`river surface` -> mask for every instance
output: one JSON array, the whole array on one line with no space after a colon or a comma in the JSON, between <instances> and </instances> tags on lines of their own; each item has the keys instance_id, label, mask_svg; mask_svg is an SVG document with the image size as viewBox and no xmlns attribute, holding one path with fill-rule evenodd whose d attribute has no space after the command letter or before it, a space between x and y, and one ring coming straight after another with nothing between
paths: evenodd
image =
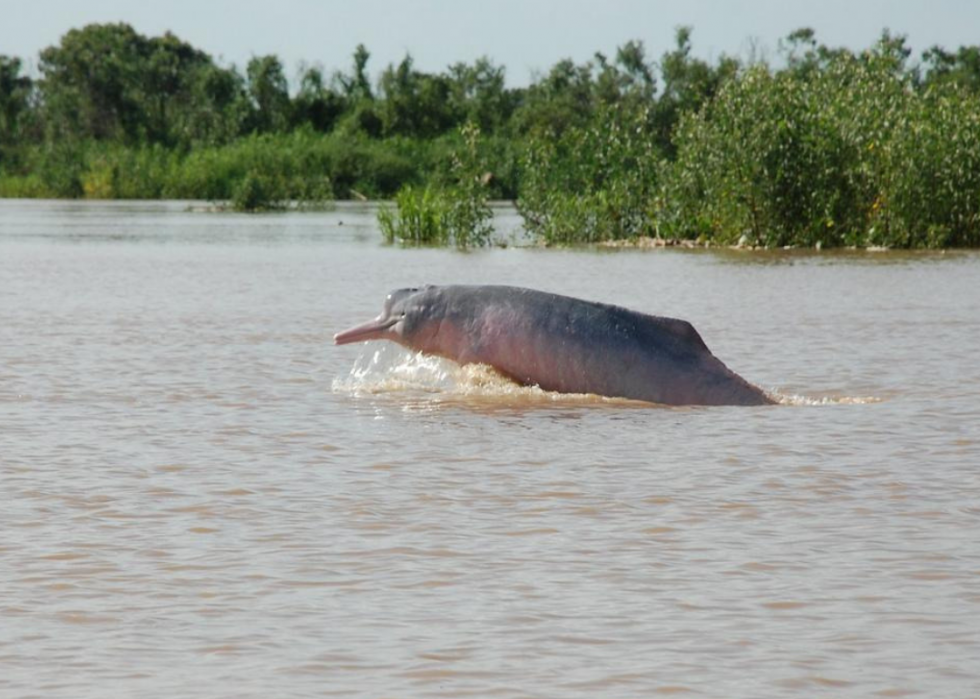
<instances>
[{"instance_id":1,"label":"river surface","mask_svg":"<svg viewBox=\"0 0 980 699\"><path fill-rule=\"evenodd\" d=\"M0 698L337 697L980 697L980 254L544 250L516 246L467 253L382 246L370 207L345 205L332 212L249 216L188 210L186 203L0 202ZM529 286L691 320L714 353L745 378L781 397L782 404L760 408L670 408L520 388L479 367L463 369L379 343L333 347L333 333L377 315L388 290L423 283L496 283ZM515 234L520 222L510 210L497 216L503 236Z\"/></svg>"}]
</instances>

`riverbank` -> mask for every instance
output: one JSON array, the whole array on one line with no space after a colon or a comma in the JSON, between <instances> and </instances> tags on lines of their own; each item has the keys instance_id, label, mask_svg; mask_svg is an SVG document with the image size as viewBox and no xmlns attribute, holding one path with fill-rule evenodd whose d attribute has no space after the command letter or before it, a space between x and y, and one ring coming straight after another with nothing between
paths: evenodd
<instances>
[{"instance_id":1,"label":"riverbank","mask_svg":"<svg viewBox=\"0 0 980 699\"><path fill-rule=\"evenodd\" d=\"M181 231L180 242L209 242L215 234L240 229L252 236L263 230L275 228L293 232L301 238L315 240L336 237L384 247L439 249L440 245L416 245L400 241L386 242L378 220L378 212L394 205L387 201L332 200L315 209L295 202L283 209L259 214L237 212L230 201L137 199L123 200L0 198L0 236L30 241L36 233L36 226L25 224L37 220L86 223L82 229L73 228L75 234L98 238L104 235L100 222L118 219L129 220L137 225L125 235L135 242L143 240L144 222L166 218L169 232ZM745 245L720 245L707 241L651 238L647 237L589 243L550 243L530 234L514 202L495 200L489 202L491 233L486 250L510 249L551 251L557 254L595 251L608 254L641 252L675 254L718 255L725 259L764 263L791 263L795 260L847 261L952 259L980 254L978 250L962 249L826 248L788 246L773 248Z\"/></svg>"},{"instance_id":2,"label":"riverbank","mask_svg":"<svg viewBox=\"0 0 980 699\"><path fill-rule=\"evenodd\" d=\"M326 82L321 71L307 71L294 95L275 56L255 57L244 76L171 37L163 42L140 35L127 25L92 25L70 33L43 53L42 81L20 75L20 61L1 56L4 115L0 127L0 196L111 199L187 198L228 201L240 211L282 210L292 201L314 209L334 199L392 199L399 209L382 226L388 239L471 247L487 244L485 202L495 198L514 200L529 234L548 245L570 245L645 239L691 241L709 245L757 247L940 249L980 247L980 69L970 46L952 54L935 47L914 62L903 37L885 33L861 53L819 45L810 29L791 33L780 66L722 56L712 64L691 57L691 29L677 29L676 46L654 62L640 41L618 47L614 61L601 54L581 66L562 60L528 88L506 89L502 70L485 59L432 75L415 70L411 58L384 70L376 87L366 78L367 49L358 46L352 70ZM159 65L186 63L170 80L150 80ZM89 61L90 47L114 47Z\"/></svg>"}]
</instances>

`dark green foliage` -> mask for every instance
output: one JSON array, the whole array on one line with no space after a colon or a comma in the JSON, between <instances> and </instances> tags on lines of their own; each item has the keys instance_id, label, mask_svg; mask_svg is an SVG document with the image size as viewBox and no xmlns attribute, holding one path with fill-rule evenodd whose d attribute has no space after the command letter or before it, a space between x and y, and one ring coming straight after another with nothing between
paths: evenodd
<instances>
[{"instance_id":1,"label":"dark green foliage","mask_svg":"<svg viewBox=\"0 0 980 699\"><path fill-rule=\"evenodd\" d=\"M915 90L915 76L904 67L909 53L903 41L886 33L875 47L859 56L811 50L779 74L759 65L728 84L708 107L684 118L676 139L678 158L671 167L660 212L661 227L677 237L700 237L723 243L742 241L771 247L789 245L922 247L978 244L980 234L980 96L949 86Z\"/></svg>"},{"instance_id":2,"label":"dark green foliage","mask_svg":"<svg viewBox=\"0 0 980 699\"><path fill-rule=\"evenodd\" d=\"M571 60L563 60L556 64L546 76L528 88L521 105L514 113L514 122L518 131L536 136L547 134L559 137L568 129L588 127L599 111L611 105L627 104L633 109L649 107L654 104L656 81L652 65L647 60L642 42L629 42L617 50L615 61L611 62L601 53L596 53L593 60L577 66Z\"/></svg>"},{"instance_id":3,"label":"dark green foliage","mask_svg":"<svg viewBox=\"0 0 980 699\"><path fill-rule=\"evenodd\" d=\"M174 145L182 142L182 135L171 128L195 104L205 104L199 91L195 87L201 73L214 69L210 57L168 33L161 37L148 39L144 46L140 46L141 55L135 67L142 79L136 79L134 100L144 117L134 119L138 126L132 129L140 139L148 142Z\"/></svg>"},{"instance_id":4,"label":"dark green foliage","mask_svg":"<svg viewBox=\"0 0 980 699\"><path fill-rule=\"evenodd\" d=\"M652 232L652 210L661 162L649 125L649 111L624 104L602 107L587 125L570 127L557 137L549 134L532 135L527 146L519 198L517 206L529 230L549 243L570 243L629 238Z\"/></svg>"},{"instance_id":5,"label":"dark green foliage","mask_svg":"<svg viewBox=\"0 0 980 699\"><path fill-rule=\"evenodd\" d=\"M43 118L53 138L88 138L134 143L145 141L173 144L180 140L171 130L171 124L201 96L194 89L199 73L212 67L211 58L168 33L159 38L146 38L124 24L90 25L67 33L59 46L42 50L40 67L44 77L41 82Z\"/></svg>"},{"instance_id":6,"label":"dark green foliage","mask_svg":"<svg viewBox=\"0 0 980 699\"><path fill-rule=\"evenodd\" d=\"M478 59L473 65L460 62L449 67L448 74L450 109L458 124L467 123L474 123L486 134L505 129L519 103L519 92L505 89L505 76L503 67L496 66L486 57Z\"/></svg>"},{"instance_id":7,"label":"dark green foliage","mask_svg":"<svg viewBox=\"0 0 980 699\"><path fill-rule=\"evenodd\" d=\"M858 171L870 124L861 122L863 115L852 114L843 100L827 101L839 78L855 77L834 75L816 85L808 85L789 74L773 75L762 66L749 70L740 80L731 82L708 109L684 119L677 135L678 157L671 170L661 213L663 229L672 237L705 238L730 245L745 237L754 244L776 246L791 244L845 244L845 235L863 222L859 200L870 192L871 168ZM875 104L870 111L872 117L887 105Z\"/></svg>"},{"instance_id":8,"label":"dark green foliage","mask_svg":"<svg viewBox=\"0 0 980 699\"><path fill-rule=\"evenodd\" d=\"M91 25L81 30L71 30L63 38L60 46L48 48L41 52L41 69L44 74L43 87L49 125L56 136L135 141L139 136L140 106L138 102L142 77L138 69L142 59L149 51L148 41L126 24Z\"/></svg>"},{"instance_id":9,"label":"dark green foliage","mask_svg":"<svg viewBox=\"0 0 980 699\"><path fill-rule=\"evenodd\" d=\"M246 70L249 93L253 101L252 126L255 131L262 133L277 132L285 130L290 120L290 100L287 82L280 61L274 56L253 57L249 62Z\"/></svg>"},{"instance_id":10,"label":"dark green foliage","mask_svg":"<svg viewBox=\"0 0 980 699\"><path fill-rule=\"evenodd\" d=\"M238 182L233 191L232 205L235 210L246 212L252 212L272 210L285 208L286 202L282 197L282 192L276 179L255 171L250 171L245 177Z\"/></svg>"},{"instance_id":11,"label":"dark green foliage","mask_svg":"<svg viewBox=\"0 0 980 699\"><path fill-rule=\"evenodd\" d=\"M366 68L371 54L362 43L356 47L353 57L353 69L350 75L338 74L336 78L349 102L355 103L361 100L373 100L374 98Z\"/></svg>"},{"instance_id":12,"label":"dark green foliage","mask_svg":"<svg viewBox=\"0 0 980 699\"><path fill-rule=\"evenodd\" d=\"M382 130L385 135L413 135L429 138L443 133L456 122L450 101L450 81L444 76L423 74L413 70L411 57L407 55L397 67L390 66L382 72L379 84L383 99L380 103L378 112L382 123Z\"/></svg>"},{"instance_id":13,"label":"dark green foliage","mask_svg":"<svg viewBox=\"0 0 980 699\"><path fill-rule=\"evenodd\" d=\"M14 144L22 132L22 120L29 115L30 100L33 83L30 78L21 74L21 60L0 54L0 160L3 156L3 147Z\"/></svg>"},{"instance_id":14,"label":"dark green foliage","mask_svg":"<svg viewBox=\"0 0 980 699\"><path fill-rule=\"evenodd\" d=\"M80 145L69 140L58 142L46 142L41 150L34 153L35 166L30 168L36 175L42 187L40 195L72 198L83 196L82 178L85 166L85 149Z\"/></svg>"},{"instance_id":15,"label":"dark green foliage","mask_svg":"<svg viewBox=\"0 0 980 699\"><path fill-rule=\"evenodd\" d=\"M410 56L385 68L372 85L367 48L359 44L345 73L305 67L293 91L277 56L255 56L243 70L223 65L171 34L147 38L125 24L94 24L72 31L41 53L37 81L22 74L20 59L0 55L0 196L120 198L207 198L251 210L320 205L329 197L398 197L398 211L413 231L401 232L394 211L383 214L390 237L471 245L488 241L488 198L516 199L528 229L546 243L577 243L642 236L763 245L930 247L980 246L980 47L930 48L916 64L903 37L885 32L873 47L860 53L821 45L811 29L798 29L779 44L785 60L778 69L751 58L746 65L724 55L712 64L692 56L691 28L678 28L674 47L653 63L641 42L632 41L581 64L561 60L527 88L507 89L503 69L485 58L432 74L418 69Z\"/></svg>"},{"instance_id":16,"label":"dark green foliage","mask_svg":"<svg viewBox=\"0 0 980 699\"><path fill-rule=\"evenodd\" d=\"M956 53L950 53L938 46L934 46L922 54L926 69L923 79L924 86L929 87L936 86L941 84L954 86L968 91L973 94L980 94L980 46L968 46L960 47Z\"/></svg>"},{"instance_id":17,"label":"dark green foliage","mask_svg":"<svg viewBox=\"0 0 980 699\"><path fill-rule=\"evenodd\" d=\"M248 100L244 80L237 72L223 69L213 65L208 65L195 72L190 78L191 99L186 108L174 117L171 139L184 148L219 145L229 143L245 133L251 120L252 106Z\"/></svg>"},{"instance_id":18,"label":"dark green foliage","mask_svg":"<svg viewBox=\"0 0 980 699\"><path fill-rule=\"evenodd\" d=\"M332 130L337 121L346 108L346 103L343 97L335 91L325 87L322 72L317 68L307 68L301 78L299 91L292 105L292 125L295 129L307 126L320 133L326 133Z\"/></svg>"},{"instance_id":19,"label":"dark green foliage","mask_svg":"<svg viewBox=\"0 0 980 699\"><path fill-rule=\"evenodd\" d=\"M307 177L289 176L281 172L252 169L234 184L231 200L231 206L235 211L250 212L275 211L287 209L294 205L300 209L316 209L329 208L334 197L328 178L313 176Z\"/></svg>"},{"instance_id":20,"label":"dark green foliage","mask_svg":"<svg viewBox=\"0 0 980 699\"><path fill-rule=\"evenodd\" d=\"M559 135L569 128L586 124L592 115L593 107L592 63L576 66L571 60L564 60L556 64L546 76L529 87L522 104L515 114L516 126L521 133L548 132Z\"/></svg>"},{"instance_id":21,"label":"dark green foliage","mask_svg":"<svg viewBox=\"0 0 980 699\"><path fill-rule=\"evenodd\" d=\"M873 217L874 231L869 231L869 242L899 247L936 248L980 246L980 96L946 86L930 90L915 99L904 119L897 126L888 145L890 173Z\"/></svg>"},{"instance_id":22,"label":"dark green foliage","mask_svg":"<svg viewBox=\"0 0 980 699\"><path fill-rule=\"evenodd\" d=\"M674 130L682 114L697 112L705 103L710 101L724 84L738 73L740 66L737 60L722 55L717 65L713 67L704 61L691 57L691 27L679 27L676 32L676 48L662 57L661 66L664 86L663 91L654 108L652 120L656 130L657 144L661 151L673 158L675 154Z\"/></svg>"}]
</instances>

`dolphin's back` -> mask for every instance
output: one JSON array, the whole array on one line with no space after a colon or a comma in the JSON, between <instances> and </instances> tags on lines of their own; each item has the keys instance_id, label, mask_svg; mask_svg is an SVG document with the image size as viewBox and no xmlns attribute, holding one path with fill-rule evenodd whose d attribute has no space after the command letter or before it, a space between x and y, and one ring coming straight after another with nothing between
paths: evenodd
<instances>
[{"instance_id":1,"label":"dolphin's back","mask_svg":"<svg viewBox=\"0 0 980 699\"><path fill-rule=\"evenodd\" d=\"M571 393L591 393L665 403L705 404L726 403L762 404L771 402L762 391L735 374L712 354L695 328L688 321L645 314L618 306L517 287L499 286L438 286L447 323L468 339L464 349L445 354L458 361L487 363L521 383L539 385L542 389Z\"/></svg>"}]
</instances>

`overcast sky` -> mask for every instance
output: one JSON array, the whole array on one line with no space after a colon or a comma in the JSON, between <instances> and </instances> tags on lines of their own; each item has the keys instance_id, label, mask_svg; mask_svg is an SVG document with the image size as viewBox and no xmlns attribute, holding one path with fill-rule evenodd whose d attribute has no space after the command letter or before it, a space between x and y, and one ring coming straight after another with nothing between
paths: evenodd
<instances>
[{"instance_id":1,"label":"overcast sky","mask_svg":"<svg viewBox=\"0 0 980 699\"><path fill-rule=\"evenodd\" d=\"M321 65L329 72L348 68L355 45L365 43L372 55L369 68L374 76L389 62L398 62L410 51L419 70L436 72L457 61L470 62L483 55L506 67L510 86L526 85L535 72L544 72L563 57L583 62L599 51L612 56L617 46L633 39L643 40L650 58L657 58L672 46L675 26L692 25L694 54L712 60L723 54L746 56L755 47L775 59L779 39L803 25L814 28L823 44L861 49L870 46L885 28L907 36L917 55L936 43L949 49L980 43L980 0L757 0L753 1L689 0L271 0L0 0L0 54L19 56L33 69L39 50L57 43L65 31L92 23L125 21L145 35L158 35L168 30L227 64L242 66L254 55L277 54L292 80L302 62Z\"/></svg>"}]
</instances>

